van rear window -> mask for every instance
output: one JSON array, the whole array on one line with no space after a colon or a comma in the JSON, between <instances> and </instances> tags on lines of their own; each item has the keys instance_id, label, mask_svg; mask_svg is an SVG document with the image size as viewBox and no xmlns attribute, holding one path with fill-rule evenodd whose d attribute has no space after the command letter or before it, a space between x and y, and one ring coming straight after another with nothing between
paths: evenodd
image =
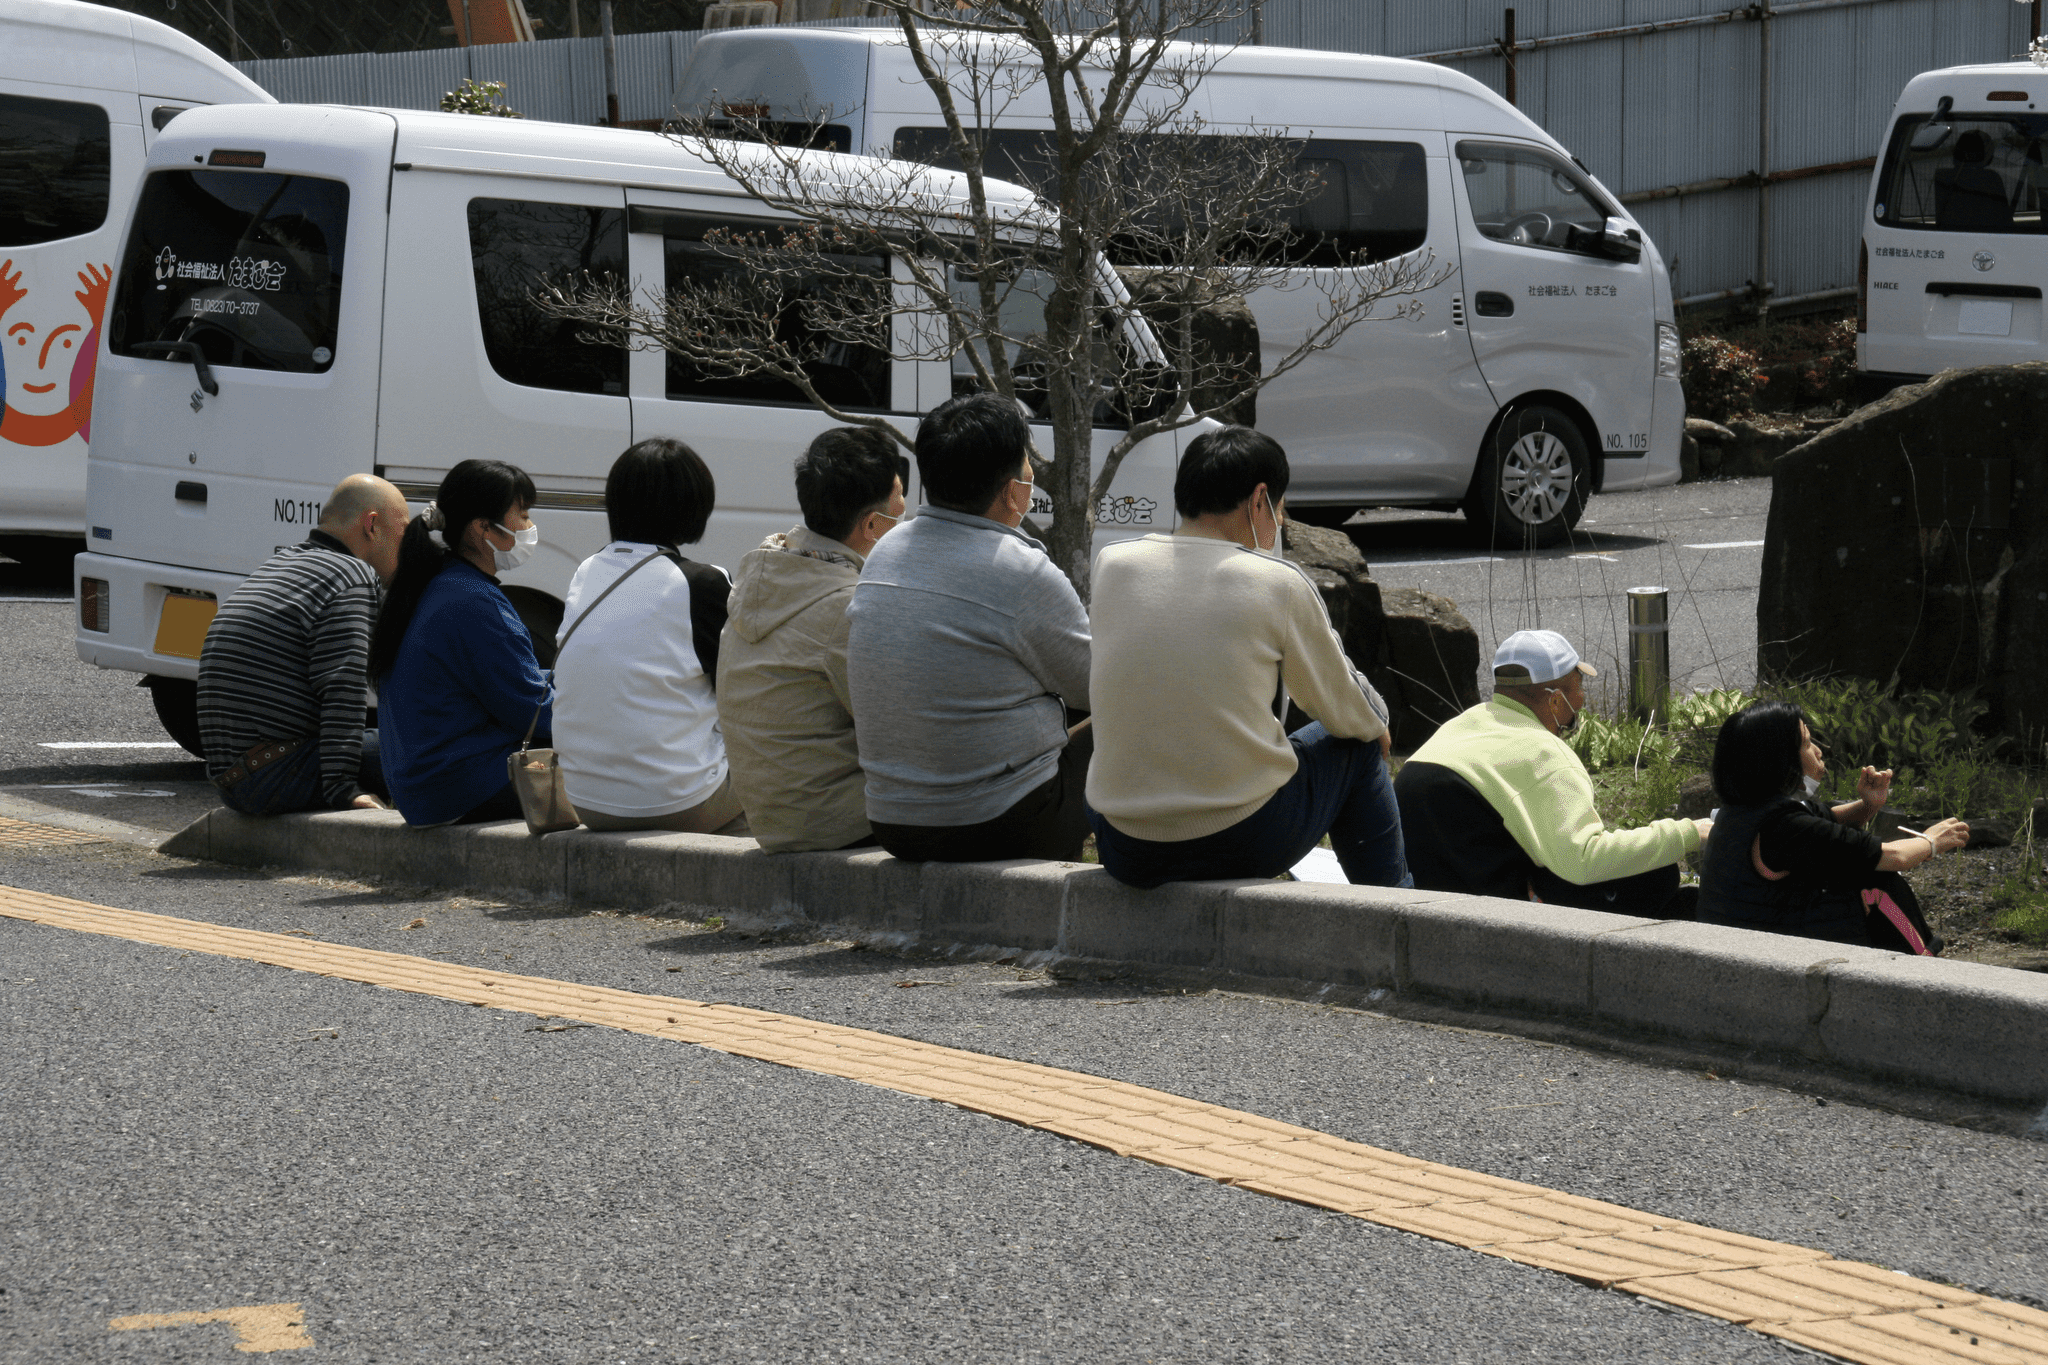
<instances>
[{"instance_id":1,"label":"van rear window","mask_svg":"<svg viewBox=\"0 0 2048 1365\"><path fill-rule=\"evenodd\" d=\"M477 197L468 203L468 220L474 280L485 352L496 374L515 384L560 391L620 395L625 394L626 353L623 347L581 340L587 324L544 317L534 300L544 283L575 281L587 276L599 282L624 278L626 242L622 209Z\"/></svg>"},{"instance_id":2,"label":"van rear window","mask_svg":"<svg viewBox=\"0 0 2048 1365\"><path fill-rule=\"evenodd\" d=\"M1429 208L1425 153L1420 143L1311 138L1295 142L1298 169L1316 173L1316 191L1307 201L1281 209L1285 234L1281 249L1288 264L1324 268L1384 260L1420 249L1426 240ZM988 174L1035 188L1052 183L1056 165L1052 132L1039 130L997 129L990 131L983 161ZM946 169L959 169L944 127L905 128L895 134L894 155ZM1232 155L1230 139L1208 135L1136 134L1132 165L1145 165L1144 143L1170 137L1211 145L1220 159ZM1108 254L1116 264L1153 264L1148 255L1131 244L1111 242Z\"/></svg>"},{"instance_id":3,"label":"van rear window","mask_svg":"<svg viewBox=\"0 0 2048 1365\"><path fill-rule=\"evenodd\" d=\"M21 247L95 232L106 221L110 176L110 133L107 113L96 104L0 94L0 247Z\"/></svg>"},{"instance_id":4,"label":"van rear window","mask_svg":"<svg viewBox=\"0 0 2048 1365\"><path fill-rule=\"evenodd\" d=\"M2043 231L2042 200L2048 199L2048 170L2044 170L2043 138L2048 136L2048 116L2019 113L1934 115L1928 113L1903 115L1892 132L1874 210L1877 221L1888 226L1924 230L2006 234Z\"/></svg>"},{"instance_id":5,"label":"van rear window","mask_svg":"<svg viewBox=\"0 0 2048 1365\"><path fill-rule=\"evenodd\" d=\"M303 373L325 373L334 360L350 191L341 181L282 174L205 170L163 170L145 180L124 256L108 344L115 354L164 358L135 348L156 341L196 341L211 365Z\"/></svg>"}]
</instances>

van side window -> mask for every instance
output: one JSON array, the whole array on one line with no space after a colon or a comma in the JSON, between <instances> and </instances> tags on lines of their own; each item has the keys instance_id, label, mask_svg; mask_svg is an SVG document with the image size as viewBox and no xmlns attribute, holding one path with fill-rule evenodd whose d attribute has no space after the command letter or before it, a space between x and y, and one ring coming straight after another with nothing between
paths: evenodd
<instances>
[{"instance_id":1,"label":"van side window","mask_svg":"<svg viewBox=\"0 0 2048 1365\"><path fill-rule=\"evenodd\" d=\"M333 364L345 256L349 190L341 181L264 172L190 169L154 171L143 183L124 252L108 341L114 354L165 358L134 348L147 342L195 341L212 365L304 373L323 373Z\"/></svg>"},{"instance_id":2,"label":"van side window","mask_svg":"<svg viewBox=\"0 0 2048 1365\"><path fill-rule=\"evenodd\" d=\"M891 288L888 257L878 255L827 254L842 275L809 275L784 281L774 323L778 338L806 358L804 369L822 397L844 410L890 410L891 356L886 335L855 340L829 335L813 323L814 305L841 291L872 288L884 297ZM705 238L713 230L762 233L771 244L795 224L786 220L746 219L686 211L635 206L631 229L663 236L666 291L714 290L728 283L746 286L746 268ZM809 405L794 385L760 375L736 376L709 371L672 352L666 356L666 395L673 399Z\"/></svg>"},{"instance_id":3,"label":"van side window","mask_svg":"<svg viewBox=\"0 0 2048 1365\"><path fill-rule=\"evenodd\" d=\"M1533 148L1461 141L1456 148L1476 229L1487 238L1515 245L1589 253L1599 240L1606 218L1615 213L1586 179L1561 159Z\"/></svg>"},{"instance_id":4,"label":"van side window","mask_svg":"<svg viewBox=\"0 0 2048 1365\"><path fill-rule=\"evenodd\" d=\"M1959 114L1937 121L1932 113L1901 116L1890 139L1874 211L1880 224L1910 229L2004 234L2043 232L2042 202L2048 198L2048 170L2044 170L2043 138L2048 136L2048 115L2016 114Z\"/></svg>"},{"instance_id":5,"label":"van side window","mask_svg":"<svg viewBox=\"0 0 2048 1365\"><path fill-rule=\"evenodd\" d=\"M600 280L623 278L626 249L624 215L621 209L476 197L468 204L468 224L479 319L486 354L496 374L512 383L555 391L625 395L626 349L578 339L586 324L542 317L532 298L545 281L565 281L587 275Z\"/></svg>"},{"instance_id":6,"label":"van side window","mask_svg":"<svg viewBox=\"0 0 2048 1365\"><path fill-rule=\"evenodd\" d=\"M110 133L107 113L96 104L0 94L0 247L27 246L90 233L105 223L109 200L110 166Z\"/></svg>"},{"instance_id":7,"label":"van side window","mask_svg":"<svg viewBox=\"0 0 2048 1365\"><path fill-rule=\"evenodd\" d=\"M1317 190L1306 202L1284 209L1282 256L1288 264L1324 268L1381 261L1419 249L1426 241L1429 205L1425 153L1419 143L1312 138L1296 142L1299 169L1317 173ZM1053 135L1047 130L991 129L984 163L989 175L1034 187L1050 183L1054 171ZM906 126L895 133L894 155L945 169L958 169L944 128ZM1152 264L1130 245L1111 242L1107 253L1116 265ZM1134 161L1142 163L1144 142L1175 135L1154 134L1134 136ZM1216 145L1218 156L1227 155L1225 138L1203 135L1195 140Z\"/></svg>"}]
</instances>

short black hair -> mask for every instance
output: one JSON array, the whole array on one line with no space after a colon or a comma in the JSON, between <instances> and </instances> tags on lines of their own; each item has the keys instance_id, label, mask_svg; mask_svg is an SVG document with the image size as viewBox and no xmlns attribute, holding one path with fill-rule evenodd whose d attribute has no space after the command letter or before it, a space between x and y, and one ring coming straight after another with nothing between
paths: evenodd
<instances>
[{"instance_id":1,"label":"short black hair","mask_svg":"<svg viewBox=\"0 0 2048 1365\"><path fill-rule=\"evenodd\" d=\"M954 397L935 408L921 420L915 442L917 466L925 498L939 507L979 515L986 511L1019 470L1030 448L1030 434L1024 415L1013 400L985 391Z\"/></svg>"},{"instance_id":2,"label":"short black hair","mask_svg":"<svg viewBox=\"0 0 2048 1365\"><path fill-rule=\"evenodd\" d=\"M685 443L667 438L650 438L627 448L615 461L606 479L605 502L611 540L646 544L679 545L696 543L702 536L716 502L715 479L702 459Z\"/></svg>"},{"instance_id":3,"label":"short black hair","mask_svg":"<svg viewBox=\"0 0 2048 1365\"><path fill-rule=\"evenodd\" d=\"M1729 806L1758 806L1799 789L1804 772L1801 759L1803 711L1796 703L1780 700L1757 701L1728 717L1718 733L1712 766L1712 782L1722 801Z\"/></svg>"},{"instance_id":4,"label":"short black hair","mask_svg":"<svg viewBox=\"0 0 2048 1365\"><path fill-rule=\"evenodd\" d=\"M1234 425L1207 432L1190 442L1180 463L1173 488L1176 510L1182 518L1229 512L1244 503L1262 482L1276 506L1285 494L1291 473L1284 449L1270 437L1248 427Z\"/></svg>"},{"instance_id":5,"label":"short black hair","mask_svg":"<svg viewBox=\"0 0 2048 1365\"><path fill-rule=\"evenodd\" d=\"M873 427L853 426L828 429L817 436L794 464L796 494L806 527L822 537L844 541L866 513L886 508L897 480L909 483L909 460L894 437Z\"/></svg>"}]
</instances>

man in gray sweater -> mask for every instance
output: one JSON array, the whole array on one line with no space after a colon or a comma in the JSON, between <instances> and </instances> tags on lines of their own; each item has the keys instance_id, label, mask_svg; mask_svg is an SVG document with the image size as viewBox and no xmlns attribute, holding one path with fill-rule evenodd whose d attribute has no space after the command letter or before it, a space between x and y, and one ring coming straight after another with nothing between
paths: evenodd
<instances>
[{"instance_id":1,"label":"man in gray sweater","mask_svg":"<svg viewBox=\"0 0 2048 1365\"><path fill-rule=\"evenodd\" d=\"M1070 713L1088 710L1089 632L1086 611L1073 588L1035 540L1018 530L1033 494L1028 429L1016 404L991 393L951 399L923 418L915 444L926 506L871 551L848 609L848 679L871 826L884 849L909 860L971 861L1029 857L1075 860L1088 831L1083 796L1088 744L1069 742Z\"/></svg>"}]
</instances>

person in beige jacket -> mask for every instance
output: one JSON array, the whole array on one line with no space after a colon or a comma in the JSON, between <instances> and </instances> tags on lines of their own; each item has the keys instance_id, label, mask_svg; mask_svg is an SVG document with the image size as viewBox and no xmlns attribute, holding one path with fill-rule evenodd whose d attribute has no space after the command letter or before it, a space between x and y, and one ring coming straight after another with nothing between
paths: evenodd
<instances>
[{"instance_id":1,"label":"person in beige jacket","mask_svg":"<svg viewBox=\"0 0 2048 1365\"><path fill-rule=\"evenodd\" d=\"M890 437L871 428L844 427L822 432L795 464L795 482L804 524L769 537L740 560L719 650L716 695L733 786L759 844L768 852L836 849L873 844L848 689L846 611L869 549L904 516L908 458Z\"/></svg>"}]
</instances>

